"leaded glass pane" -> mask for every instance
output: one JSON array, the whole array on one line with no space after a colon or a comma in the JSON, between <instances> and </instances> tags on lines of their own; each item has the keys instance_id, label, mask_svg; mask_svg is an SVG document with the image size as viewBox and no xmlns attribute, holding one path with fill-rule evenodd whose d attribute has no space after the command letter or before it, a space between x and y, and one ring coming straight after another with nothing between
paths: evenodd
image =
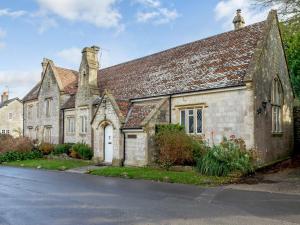
<instances>
[{"instance_id":1,"label":"leaded glass pane","mask_svg":"<svg viewBox=\"0 0 300 225\"><path fill-rule=\"evenodd\" d=\"M197 133L202 133L202 109L198 109L197 112Z\"/></svg>"},{"instance_id":2,"label":"leaded glass pane","mask_svg":"<svg viewBox=\"0 0 300 225\"><path fill-rule=\"evenodd\" d=\"M189 130L188 128L189 133L194 133L194 110L189 110L189 119L188 117L189 125Z\"/></svg>"}]
</instances>

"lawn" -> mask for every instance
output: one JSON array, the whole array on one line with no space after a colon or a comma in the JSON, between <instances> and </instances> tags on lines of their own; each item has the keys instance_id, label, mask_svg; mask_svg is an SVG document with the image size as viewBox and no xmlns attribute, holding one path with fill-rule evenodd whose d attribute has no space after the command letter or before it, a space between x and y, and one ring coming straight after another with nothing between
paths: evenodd
<instances>
[{"instance_id":1,"label":"lawn","mask_svg":"<svg viewBox=\"0 0 300 225\"><path fill-rule=\"evenodd\" d=\"M131 179L138 179L158 181L164 182L175 183L189 184L207 186L213 186L225 184L232 182L233 178L229 177L204 176L194 171L184 172L167 171L162 169L157 169L145 167L144 168L126 167L108 167L90 171L90 174L95 175L111 177L119 177Z\"/></svg>"},{"instance_id":2,"label":"lawn","mask_svg":"<svg viewBox=\"0 0 300 225\"><path fill-rule=\"evenodd\" d=\"M37 159L33 160L28 160L20 161L8 162L2 165L12 166L23 167L24 167L53 170L64 170L71 169L73 168L86 166L91 164L91 162L87 161L76 160L50 159Z\"/></svg>"}]
</instances>

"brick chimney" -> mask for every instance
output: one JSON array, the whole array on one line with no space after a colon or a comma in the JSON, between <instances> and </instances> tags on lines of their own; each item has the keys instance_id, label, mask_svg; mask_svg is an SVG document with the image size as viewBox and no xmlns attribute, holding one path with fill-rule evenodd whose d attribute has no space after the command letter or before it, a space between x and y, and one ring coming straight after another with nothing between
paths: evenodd
<instances>
[{"instance_id":1,"label":"brick chimney","mask_svg":"<svg viewBox=\"0 0 300 225\"><path fill-rule=\"evenodd\" d=\"M236 11L236 15L233 20L234 28L236 30L237 30L244 27L245 23L244 19L241 14L241 9L239 9Z\"/></svg>"},{"instance_id":2,"label":"brick chimney","mask_svg":"<svg viewBox=\"0 0 300 225\"><path fill-rule=\"evenodd\" d=\"M2 103L6 102L9 98L8 91L4 91L2 95L1 96L1 103Z\"/></svg>"}]
</instances>

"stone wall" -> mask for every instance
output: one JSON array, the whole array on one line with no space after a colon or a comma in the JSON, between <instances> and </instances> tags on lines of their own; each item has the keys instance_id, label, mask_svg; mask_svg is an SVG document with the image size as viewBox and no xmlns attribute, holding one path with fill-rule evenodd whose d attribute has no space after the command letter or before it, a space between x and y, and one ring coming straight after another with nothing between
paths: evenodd
<instances>
[{"instance_id":1,"label":"stone wall","mask_svg":"<svg viewBox=\"0 0 300 225\"><path fill-rule=\"evenodd\" d=\"M245 140L247 148L252 148L254 144L254 136L253 132L254 128L253 117L253 91L244 87L238 87L240 88L224 89L217 91L205 92L201 92L188 95L180 95L172 97L172 124L180 123L180 109L195 107L203 107L203 131L202 135L209 144L217 144L221 142L223 137L229 137L232 135L243 138Z\"/></svg>"},{"instance_id":2,"label":"stone wall","mask_svg":"<svg viewBox=\"0 0 300 225\"><path fill-rule=\"evenodd\" d=\"M294 132L295 148L294 146L295 153L300 153L300 107L295 107L294 110Z\"/></svg>"},{"instance_id":3,"label":"stone wall","mask_svg":"<svg viewBox=\"0 0 300 225\"><path fill-rule=\"evenodd\" d=\"M3 106L0 110L0 131L1 133L3 129L5 132L9 131L9 135L10 134L15 137L19 135L23 135L23 105L20 101L16 100L13 100L15 101L9 103L7 106ZM10 118L9 116L10 112L12 117Z\"/></svg>"},{"instance_id":4,"label":"stone wall","mask_svg":"<svg viewBox=\"0 0 300 225\"><path fill-rule=\"evenodd\" d=\"M266 36L266 40L263 40L260 54L256 57L256 65L253 76L254 102L255 130L254 129L255 149L259 150L260 163L270 162L288 156L293 148L293 103L294 99L292 89L280 36L280 34L275 16L268 18L270 32ZM272 133L272 84L275 78L279 78L281 82L283 90L282 124L282 133ZM263 102L267 103L265 109L260 113L258 113L260 109L263 109Z\"/></svg>"},{"instance_id":5,"label":"stone wall","mask_svg":"<svg viewBox=\"0 0 300 225\"><path fill-rule=\"evenodd\" d=\"M24 135L25 137L29 137L33 139L38 139L39 137L39 129L40 121L38 115L39 117L39 106L37 98L36 100L28 101L24 103L24 128L23 126L24 131ZM32 115L30 119L28 115L28 110L31 106L32 108Z\"/></svg>"},{"instance_id":6,"label":"stone wall","mask_svg":"<svg viewBox=\"0 0 300 225\"><path fill-rule=\"evenodd\" d=\"M125 160L124 165L129 166L144 166L148 164L147 149L147 142L148 142L147 138L147 133L143 132L143 130L139 131L141 132L126 132L125 135L126 135L125 140L125 149L126 147L125 154Z\"/></svg>"},{"instance_id":7,"label":"stone wall","mask_svg":"<svg viewBox=\"0 0 300 225\"><path fill-rule=\"evenodd\" d=\"M69 133L68 130L68 118L70 117L74 118L75 122L75 129L76 131L76 116L75 109L66 109L64 112L64 143L77 143L76 136L75 132L73 133Z\"/></svg>"}]
</instances>

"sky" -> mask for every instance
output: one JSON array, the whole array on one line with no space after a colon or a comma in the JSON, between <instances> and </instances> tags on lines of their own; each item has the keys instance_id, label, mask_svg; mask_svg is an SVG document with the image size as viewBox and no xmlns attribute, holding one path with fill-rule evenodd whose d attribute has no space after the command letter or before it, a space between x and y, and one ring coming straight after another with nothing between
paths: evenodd
<instances>
[{"instance_id":1,"label":"sky","mask_svg":"<svg viewBox=\"0 0 300 225\"><path fill-rule=\"evenodd\" d=\"M269 9L259 7L250 0L0 0L0 92L9 90L10 98L15 97L23 98L40 79L41 75L41 63L44 57L53 60L55 65L67 68L78 70L80 65L81 57L81 50L85 47L95 45L101 47L100 63L103 68L144 56L220 33L234 29L232 22L236 9L241 9L247 25L266 19Z\"/></svg>"}]
</instances>

